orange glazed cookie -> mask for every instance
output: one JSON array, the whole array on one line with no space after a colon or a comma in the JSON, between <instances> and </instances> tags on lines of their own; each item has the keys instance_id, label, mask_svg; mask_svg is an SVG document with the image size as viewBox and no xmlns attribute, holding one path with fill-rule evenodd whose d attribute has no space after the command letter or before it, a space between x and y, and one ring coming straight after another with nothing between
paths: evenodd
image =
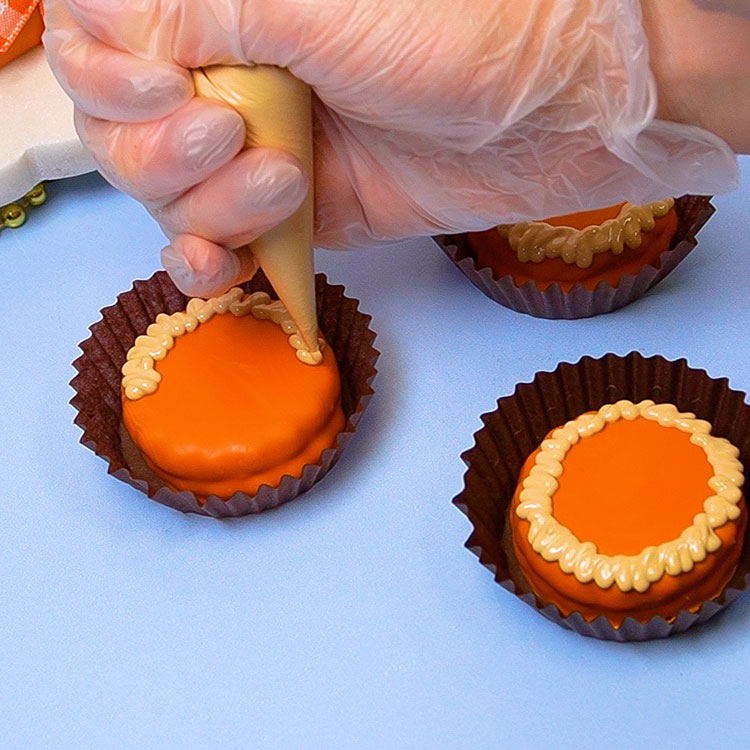
<instances>
[{"instance_id":1,"label":"orange glazed cookie","mask_svg":"<svg viewBox=\"0 0 750 750\"><path fill-rule=\"evenodd\" d=\"M262 483L276 487L284 474L300 477L304 465L318 462L323 451L333 446L346 421L341 408L339 370L333 353L321 338L321 355L307 351L283 305L262 292L246 295L237 287L221 297L209 300L191 299L185 312L162 314L134 344L123 367L122 397L124 425L148 466L174 491L190 490L203 502L211 494L227 500L237 491L254 496Z\"/></svg>"},{"instance_id":2,"label":"orange glazed cookie","mask_svg":"<svg viewBox=\"0 0 750 750\"><path fill-rule=\"evenodd\" d=\"M702 603L719 595L732 576L740 556L747 515L742 491L744 478L738 450L729 441L710 435L711 425L689 413L681 413L672 405L619 401L583 415L550 432L522 467L510 510L513 547L524 576L540 599L556 605L565 617L577 611L589 622L602 614L617 628L628 615L644 623L655 615L672 620L682 610L697 611Z\"/></svg>"},{"instance_id":3,"label":"orange glazed cookie","mask_svg":"<svg viewBox=\"0 0 750 750\"><path fill-rule=\"evenodd\" d=\"M468 233L468 242L477 259L477 266L491 268L497 278L511 275L517 287L532 280L542 292L556 282L565 293L579 283L592 292L601 280L615 287L624 274L636 275L645 265L656 265L661 254L668 249L679 225L673 198L644 206L623 203L608 208L552 218L543 221L504 225L482 232Z\"/></svg>"}]
</instances>

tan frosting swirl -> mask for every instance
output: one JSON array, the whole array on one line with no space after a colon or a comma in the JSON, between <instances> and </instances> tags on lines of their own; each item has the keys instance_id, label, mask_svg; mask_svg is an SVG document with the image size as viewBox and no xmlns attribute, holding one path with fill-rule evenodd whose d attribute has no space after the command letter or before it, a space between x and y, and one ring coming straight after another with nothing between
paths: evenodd
<instances>
[{"instance_id":1,"label":"tan frosting swirl","mask_svg":"<svg viewBox=\"0 0 750 750\"><path fill-rule=\"evenodd\" d=\"M256 319L268 319L280 326L285 333L289 334L289 343L296 351L297 358L305 364L316 365L322 361L322 352L325 342L319 338L320 351L312 352L307 349L284 305L278 300L272 301L268 294L260 291L247 295L238 287L234 287L222 296L205 300L198 298L190 299L185 311L171 314L160 313L154 322L148 327L145 335L138 336L127 354L125 363L122 368L122 385L126 397L131 400L137 400L156 391L161 378L154 365L155 361L163 359L174 345L174 339L197 329L200 324L208 321L216 314L230 313L240 318L251 313Z\"/></svg>"},{"instance_id":2,"label":"tan frosting swirl","mask_svg":"<svg viewBox=\"0 0 750 750\"><path fill-rule=\"evenodd\" d=\"M547 561L557 561L563 573L572 573L581 584L592 580L603 590L615 583L621 591L645 591L665 574L674 575L690 571L694 565L721 546L721 540L713 530L740 516L739 504L744 477L738 449L727 440L710 434L711 424L690 413L680 413L673 404L657 404L647 399L637 404L624 400L601 407L598 412L584 414L557 429L542 444L529 475L523 482L516 514L529 522L528 540L533 549ZM712 493L704 502L704 512L696 514L691 525L684 529L678 538L645 548L637 555L606 555L598 553L596 545L589 541L581 541L554 517L552 499L558 487L557 479L563 472L563 460L569 449L580 440L601 431L607 424L622 419L633 420L640 416L664 426L691 433L690 442L703 448L715 473L707 482Z\"/></svg>"},{"instance_id":3,"label":"tan frosting swirl","mask_svg":"<svg viewBox=\"0 0 750 750\"><path fill-rule=\"evenodd\" d=\"M638 206L628 203L623 206L618 216L599 225L594 225L581 229L565 226L556 226L540 221L497 226L497 230L508 242L521 262L540 262L546 258L560 258L569 265L575 263L579 268L589 268L595 255L609 251L616 255L622 253L626 247L634 249L642 244L642 233L652 231L655 225L655 219L665 217L674 205L674 199L669 198L648 205Z\"/></svg>"}]
</instances>

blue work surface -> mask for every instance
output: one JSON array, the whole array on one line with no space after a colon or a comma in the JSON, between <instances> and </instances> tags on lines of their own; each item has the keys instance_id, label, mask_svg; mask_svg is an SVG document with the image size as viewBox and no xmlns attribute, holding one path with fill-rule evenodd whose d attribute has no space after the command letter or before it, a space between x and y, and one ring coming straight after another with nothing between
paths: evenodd
<instances>
[{"instance_id":1,"label":"blue work surface","mask_svg":"<svg viewBox=\"0 0 750 750\"><path fill-rule=\"evenodd\" d=\"M513 748L748 747L743 720L750 698L750 595L743 598L712 623L665 641L626 646L587 639L552 624L501 588L464 546L471 524L450 502L463 487L461 455L498 397L561 361L630 350L679 358L750 391L750 160L741 192L714 200L718 210L701 234L699 247L669 278L641 300L612 315L575 322L539 320L513 313L485 298L428 239L367 252L318 252L317 265L371 313L381 355L374 398L343 458L325 479L297 501L259 516L220 522L164 508L107 474L105 463L81 445L70 400L77 346L102 307L156 269L163 236L142 208L93 175L50 186L49 204L33 212L23 229L0 233L0 489L0 748L127 748Z\"/></svg>"}]
</instances>

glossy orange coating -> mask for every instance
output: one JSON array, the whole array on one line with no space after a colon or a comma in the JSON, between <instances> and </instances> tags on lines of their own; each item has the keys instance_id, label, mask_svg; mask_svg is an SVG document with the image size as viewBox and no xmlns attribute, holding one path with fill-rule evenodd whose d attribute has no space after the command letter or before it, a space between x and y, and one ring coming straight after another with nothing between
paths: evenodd
<instances>
[{"instance_id":1,"label":"glossy orange coating","mask_svg":"<svg viewBox=\"0 0 750 750\"><path fill-rule=\"evenodd\" d=\"M620 255L608 252L596 254L589 268L582 269L559 258L547 258L538 263L520 261L506 239L500 236L496 229L467 234L469 244L476 256L477 266L491 268L496 279L511 275L517 287L532 281L543 291L556 281L564 292L569 292L577 282L592 292L602 280L615 288L624 274L636 275L645 265L658 266L658 260L661 254L669 249L677 229L678 219L673 207L665 217L655 219L654 229L650 232L643 232L641 247L633 249L626 247ZM545 219L544 221L554 226L571 226L577 229L583 229L592 225L598 225L611 218L615 218L624 204L607 208Z\"/></svg>"},{"instance_id":2,"label":"glossy orange coating","mask_svg":"<svg viewBox=\"0 0 750 750\"><path fill-rule=\"evenodd\" d=\"M714 473L703 449L689 442L689 434L640 417L632 421L622 419L607 425L602 431L579 441L565 456L559 487L552 498L554 517L573 532L580 541L593 541L602 554L636 554L646 547L675 539L703 509L703 501L713 493L706 483ZM528 543L529 523L515 514L523 481L533 467L538 449L524 462L510 512L513 545L520 567L533 590L542 600L555 604L565 616L578 610L588 622L603 614L617 628L628 614L644 623L657 614L671 620L682 610L697 610L703 602L718 595L733 575L741 552L747 516L744 500L740 502L741 516L715 530L723 543L689 572L674 576L666 573L645 592L623 592L615 585L603 590L594 582L580 583L572 573L564 573L557 562L547 562Z\"/></svg>"},{"instance_id":3,"label":"glossy orange coating","mask_svg":"<svg viewBox=\"0 0 750 750\"><path fill-rule=\"evenodd\" d=\"M195 331L176 338L174 347L155 367L162 377L156 392L133 402L123 396L123 422L149 467L173 490L192 490L201 501L213 494L227 500L238 490L253 496L262 484L277 486L285 473L299 478L305 465L318 462L323 451L333 446L345 423L340 401L340 377L334 354L326 345L322 363L313 367L299 361L282 327L268 320L256 320L251 314L240 318L228 313L214 316Z\"/></svg>"},{"instance_id":4,"label":"glossy orange coating","mask_svg":"<svg viewBox=\"0 0 750 750\"><path fill-rule=\"evenodd\" d=\"M40 44L44 30L44 24L40 5L37 6L31 14L18 35L5 52L0 55L0 68L8 64L18 57L34 47Z\"/></svg>"}]
</instances>

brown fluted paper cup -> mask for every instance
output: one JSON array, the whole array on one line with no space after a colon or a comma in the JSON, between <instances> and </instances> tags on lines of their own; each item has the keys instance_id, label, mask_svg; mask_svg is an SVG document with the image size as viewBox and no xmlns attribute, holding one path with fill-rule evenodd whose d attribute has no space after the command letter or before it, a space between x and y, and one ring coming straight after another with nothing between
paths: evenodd
<instances>
[{"instance_id":1,"label":"brown fluted paper cup","mask_svg":"<svg viewBox=\"0 0 750 750\"><path fill-rule=\"evenodd\" d=\"M373 345L376 335L370 328L371 317L358 310L359 300L346 297L342 286L328 284L323 273L316 276L317 311L320 327L336 356L341 376L342 406L347 421L334 446L323 452L318 463L305 465L300 477L285 475L277 487L263 485L253 498L238 491L227 501L211 495L202 505L192 492L176 492L168 488L146 466L122 425L121 388L121 368L136 337L142 335L160 312L170 314L185 309L189 299L176 288L165 272L159 271L146 281L135 281L132 289L119 295L115 304L101 310L101 319L90 327L91 336L79 345L83 353L73 364L79 374L70 382L76 394L70 403L79 411L75 422L83 431L81 442L107 462L110 474L132 485L156 501L181 511L217 517L240 516L266 510L293 499L324 477L340 456L353 434L366 406L373 394L372 383L377 371L375 367L379 354ZM261 271L242 287L245 292L265 291L275 298L275 292Z\"/></svg>"},{"instance_id":2,"label":"brown fluted paper cup","mask_svg":"<svg viewBox=\"0 0 750 750\"><path fill-rule=\"evenodd\" d=\"M531 382L519 384L512 395L500 398L495 411L482 415L483 428L474 435L475 445L461 456L467 466L464 489L453 501L468 517L475 528L465 544L494 575L499 584L555 623L587 636L616 641L639 641L665 637L683 631L710 618L738 597L747 587L750 575L750 523L747 529L738 566L731 580L718 596L704 602L696 612L683 611L668 620L657 616L644 623L628 616L618 629L603 615L588 623L578 611L565 618L555 606L540 599L532 591L519 566L514 553L508 519L509 509L523 463L550 431L583 413L622 399L638 402L645 399L672 403L681 411L691 412L712 423L712 434L729 439L738 449L744 466L750 466L750 409L743 393L730 389L726 378L713 379L703 370L690 368L685 359L670 361L660 356L645 357L633 351L625 357L609 354L599 359L584 357L575 364L562 363L552 372L538 372Z\"/></svg>"},{"instance_id":3,"label":"brown fluted paper cup","mask_svg":"<svg viewBox=\"0 0 750 750\"><path fill-rule=\"evenodd\" d=\"M592 292L579 283L566 293L556 282L543 291L531 280L518 287L510 274L496 279L491 268L478 266L466 234L437 236L437 242L448 256L479 290L498 303L515 311L538 317L554 319L575 319L589 317L614 311L636 300L666 277L697 245L697 234L715 211L708 196L685 196L674 201L678 219L678 227L669 249L661 254L656 265L645 265L636 275L628 274L622 275L616 287L602 280Z\"/></svg>"}]
</instances>

